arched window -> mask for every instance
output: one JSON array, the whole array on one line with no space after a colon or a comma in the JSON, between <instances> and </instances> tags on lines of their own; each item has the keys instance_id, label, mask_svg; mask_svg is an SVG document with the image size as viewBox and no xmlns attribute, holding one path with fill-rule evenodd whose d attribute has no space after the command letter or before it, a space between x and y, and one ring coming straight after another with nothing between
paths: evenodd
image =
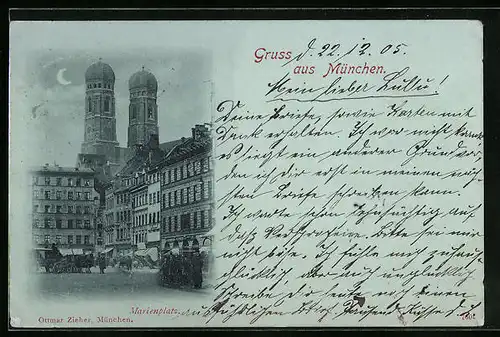
<instances>
[{"instance_id":1,"label":"arched window","mask_svg":"<svg viewBox=\"0 0 500 337\"><path fill-rule=\"evenodd\" d=\"M148 117L149 119L153 119L153 111L152 106L148 106Z\"/></svg>"},{"instance_id":2,"label":"arched window","mask_svg":"<svg viewBox=\"0 0 500 337\"><path fill-rule=\"evenodd\" d=\"M104 110L105 112L109 112L110 110L110 98L109 96L105 96L104 103Z\"/></svg>"},{"instance_id":3,"label":"arched window","mask_svg":"<svg viewBox=\"0 0 500 337\"><path fill-rule=\"evenodd\" d=\"M134 105L132 105L131 110L131 118L134 119L136 118L136 106Z\"/></svg>"},{"instance_id":4,"label":"arched window","mask_svg":"<svg viewBox=\"0 0 500 337\"><path fill-rule=\"evenodd\" d=\"M88 97L88 112L92 112L92 102L91 97Z\"/></svg>"}]
</instances>

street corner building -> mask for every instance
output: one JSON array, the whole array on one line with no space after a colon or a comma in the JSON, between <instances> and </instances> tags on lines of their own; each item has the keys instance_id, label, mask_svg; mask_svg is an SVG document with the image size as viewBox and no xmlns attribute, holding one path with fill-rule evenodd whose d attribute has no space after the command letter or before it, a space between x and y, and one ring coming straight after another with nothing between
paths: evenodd
<instances>
[{"instance_id":1,"label":"street corner building","mask_svg":"<svg viewBox=\"0 0 500 337\"><path fill-rule=\"evenodd\" d=\"M32 232L35 249L49 248L51 244L56 244L63 255L80 255L93 252L96 241L96 211L99 207L99 200L98 195L94 188L94 170L76 167L64 167L47 164L31 170L32 180L32 214L33 228Z\"/></svg>"}]
</instances>

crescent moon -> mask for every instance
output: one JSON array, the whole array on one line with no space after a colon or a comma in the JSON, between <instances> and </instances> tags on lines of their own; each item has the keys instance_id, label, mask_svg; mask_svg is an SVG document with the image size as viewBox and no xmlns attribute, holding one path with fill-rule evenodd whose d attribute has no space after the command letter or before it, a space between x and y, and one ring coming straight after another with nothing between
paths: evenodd
<instances>
[{"instance_id":1,"label":"crescent moon","mask_svg":"<svg viewBox=\"0 0 500 337\"><path fill-rule=\"evenodd\" d=\"M59 70L56 77L57 77L57 81L62 85L68 85L72 83L71 81L67 81L64 77L64 73L66 70L66 68L63 68Z\"/></svg>"}]
</instances>

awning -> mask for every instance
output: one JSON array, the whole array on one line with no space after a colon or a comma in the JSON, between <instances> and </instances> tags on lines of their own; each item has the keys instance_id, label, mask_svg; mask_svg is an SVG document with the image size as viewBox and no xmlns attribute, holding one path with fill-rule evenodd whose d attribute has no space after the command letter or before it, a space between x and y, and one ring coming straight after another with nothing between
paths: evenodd
<instances>
[{"instance_id":1,"label":"awning","mask_svg":"<svg viewBox=\"0 0 500 337\"><path fill-rule=\"evenodd\" d=\"M109 247L111 248L107 248L103 251L101 252L104 253L108 253L114 249L114 247Z\"/></svg>"},{"instance_id":2,"label":"awning","mask_svg":"<svg viewBox=\"0 0 500 337\"><path fill-rule=\"evenodd\" d=\"M60 252L63 256L72 255L84 255L83 249L70 249L60 248L59 250Z\"/></svg>"},{"instance_id":3,"label":"awning","mask_svg":"<svg viewBox=\"0 0 500 337\"><path fill-rule=\"evenodd\" d=\"M157 261L158 259L158 251L156 247L152 247L152 248L137 250L134 254L134 255L139 256L150 256L153 261Z\"/></svg>"}]
</instances>

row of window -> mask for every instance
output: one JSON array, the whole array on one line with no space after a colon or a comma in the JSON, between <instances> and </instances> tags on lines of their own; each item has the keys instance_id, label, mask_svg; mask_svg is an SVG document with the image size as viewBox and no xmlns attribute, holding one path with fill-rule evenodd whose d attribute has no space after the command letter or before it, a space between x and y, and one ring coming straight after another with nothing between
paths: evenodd
<instances>
[{"instance_id":1,"label":"row of window","mask_svg":"<svg viewBox=\"0 0 500 337\"><path fill-rule=\"evenodd\" d=\"M43 199L50 200L52 199L57 200L91 200L91 193L89 192L59 191L41 190L39 191L34 189L33 194L34 199L40 199L43 195Z\"/></svg>"},{"instance_id":2,"label":"row of window","mask_svg":"<svg viewBox=\"0 0 500 337\"><path fill-rule=\"evenodd\" d=\"M212 214L211 209L194 212L180 215L173 216L162 218L162 228L164 233L170 233L184 231L189 231L194 229L207 228L211 227L212 218Z\"/></svg>"},{"instance_id":3,"label":"row of window","mask_svg":"<svg viewBox=\"0 0 500 337\"><path fill-rule=\"evenodd\" d=\"M162 207L165 208L188 204L208 199L212 197L212 186L210 181L208 181L200 184L198 183L170 192L166 193L162 195Z\"/></svg>"},{"instance_id":4,"label":"row of window","mask_svg":"<svg viewBox=\"0 0 500 337\"><path fill-rule=\"evenodd\" d=\"M132 104L131 107L131 113L130 115L131 119L136 119L137 117L138 107L136 104ZM152 105L148 105L147 107L148 115L148 119L155 119L153 111L153 107Z\"/></svg>"},{"instance_id":5,"label":"row of window","mask_svg":"<svg viewBox=\"0 0 500 337\"><path fill-rule=\"evenodd\" d=\"M87 85L87 89L98 88L103 88L112 89L112 87L111 83L92 83L94 84L89 84Z\"/></svg>"},{"instance_id":6,"label":"row of window","mask_svg":"<svg viewBox=\"0 0 500 337\"><path fill-rule=\"evenodd\" d=\"M64 178L64 185L63 182L63 178L61 177L45 177L43 181L45 186L80 186L91 187L92 185L92 180L88 179L76 178ZM33 178L33 184L36 185L41 185L41 177L35 176Z\"/></svg>"},{"instance_id":7,"label":"row of window","mask_svg":"<svg viewBox=\"0 0 500 337\"><path fill-rule=\"evenodd\" d=\"M69 214L92 214L92 211L90 206L86 206L82 207L83 206L65 205L45 205L43 209L43 213ZM39 206L40 205L33 205L33 213L39 213L42 211Z\"/></svg>"},{"instance_id":8,"label":"row of window","mask_svg":"<svg viewBox=\"0 0 500 337\"><path fill-rule=\"evenodd\" d=\"M152 205L160 202L160 191L156 191L158 192L148 194L144 194L140 195L134 197L132 201L132 206L133 208L138 207L140 207L144 205Z\"/></svg>"},{"instance_id":9,"label":"row of window","mask_svg":"<svg viewBox=\"0 0 500 337\"><path fill-rule=\"evenodd\" d=\"M211 168L211 161L210 157L204 157L199 160L192 162L185 163L178 167L169 170L162 173L162 185L171 183L188 178L203 173L208 172Z\"/></svg>"},{"instance_id":10,"label":"row of window","mask_svg":"<svg viewBox=\"0 0 500 337\"><path fill-rule=\"evenodd\" d=\"M122 184L126 186L136 185L142 183L146 183L151 184L157 182L161 179L161 185L167 184L191 177L202 173L207 172L211 169L211 158L212 157L208 156L192 162L185 163L177 167L171 169L162 173L157 172L150 174L137 176L139 177L123 179Z\"/></svg>"},{"instance_id":11,"label":"row of window","mask_svg":"<svg viewBox=\"0 0 500 337\"><path fill-rule=\"evenodd\" d=\"M48 244L52 243L61 244L82 244L82 235L66 235L68 236L58 235L54 236L48 235L40 236L42 235L34 235L33 238L34 242L38 244ZM83 244L87 245L91 244L90 236L86 234L83 238ZM65 241L62 239L66 239Z\"/></svg>"},{"instance_id":12,"label":"row of window","mask_svg":"<svg viewBox=\"0 0 500 337\"><path fill-rule=\"evenodd\" d=\"M98 103L98 101L96 100L92 100L91 96L90 98L89 96L87 99L87 111L90 113L94 111L95 112L96 112L100 109L97 109ZM110 96L104 96L104 104L103 111L106 112L110 112L111 108L111 100Z\"/></svg>"},{"instance_id":13,"label":"row of window","mask_svg":"<svg viewBox=\"0 0 500 337\"><path fill-rule=\"evenodd\" d=\"M44 218L42 223L39 218L34 220L33 225L35 228L58 229L92 229L90 220L73 219L69 219L65 220L61 219Z\"/></svg>"},{"instance_id":14,"label":"row of window","mask_svg":"<svg viewBox=\"0 0 500 337\"><path fill-rule=\"evenodd\" d=\"M134 227L157 223L158 222L160 222L160 211L152 213L139 215L134 217L133 224Z\"/></svg>"},{"instance_id":15,"label":"row of window","mask_svg":"<svg viewBox=\"0 0 500 337\"><path fill-rule=\"evenodd\" d=\"M116 195L116 203L119 204L128 204L130 200L130 195L126 193L122 194L120 194Z\"/></svg>"}]
</instances>

